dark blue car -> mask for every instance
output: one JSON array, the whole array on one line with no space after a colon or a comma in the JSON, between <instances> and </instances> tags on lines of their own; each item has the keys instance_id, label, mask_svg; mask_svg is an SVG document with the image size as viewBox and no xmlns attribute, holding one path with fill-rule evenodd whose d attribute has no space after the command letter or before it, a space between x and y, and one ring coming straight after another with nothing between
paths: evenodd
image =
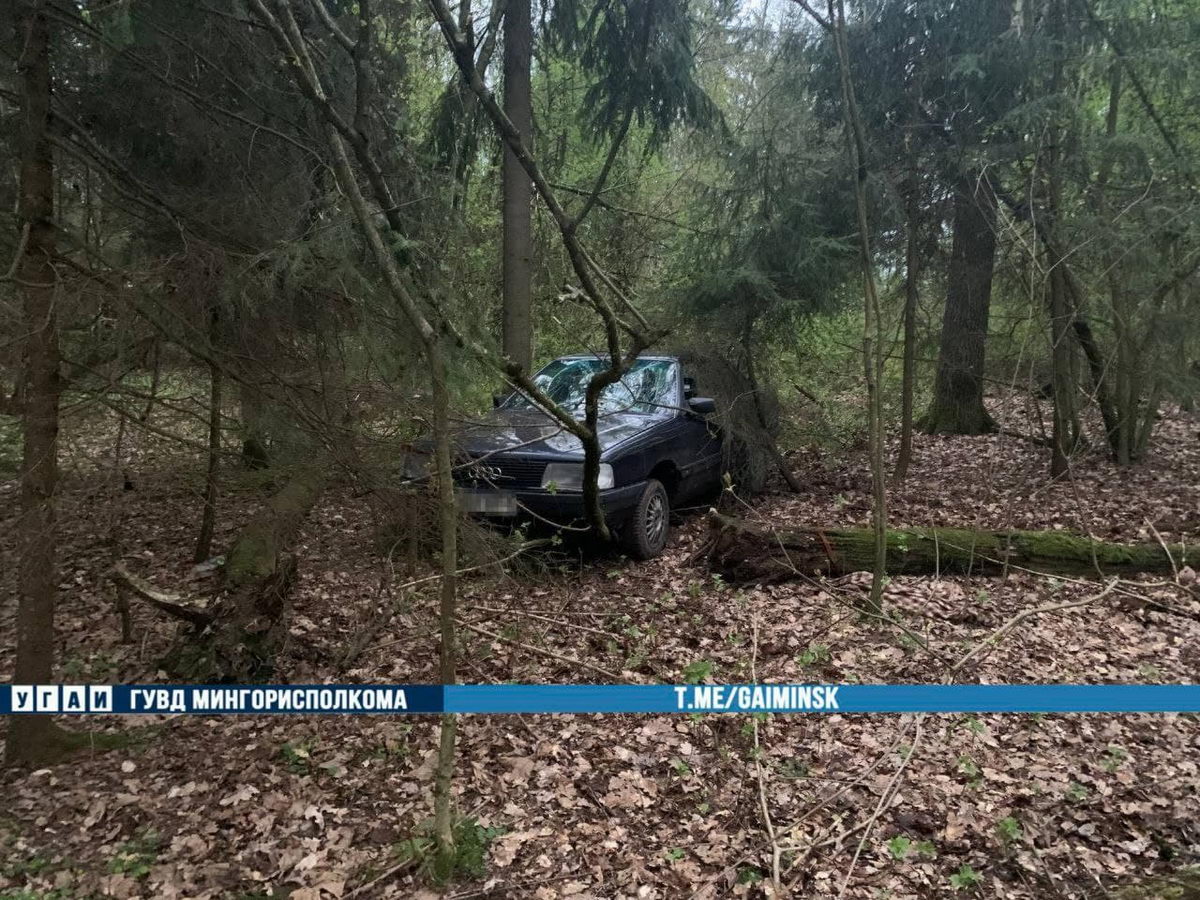
<instances>
[{"instance_id":1,"label":"dark blue car","mask_svg":"<svg viewBox=\"0 0 1200 900\"><path fill-rule=\"evenodd\" d=\"M707 417L716 411L713 400L694 396L694 385L675 356L646 356L638 358L619 382L607 388L601 398L599 433L602 452L599 482L601 500L609 526L617 532L627 552L643 560L660 554L667 542L671 509L720 491L722 447L720 430ZM462 507L469 513L495 518L527 517L561 526L579 526L586 520L582 494L583 450L581 443L526 396L516 391L497 401L494 412L455 435L461 463L454 469ZM553 401L582 419L586 386L593 375L608 368L608 359L591 354L554 359L534 376L538 385Z\"/></svg>"}]
</instances>

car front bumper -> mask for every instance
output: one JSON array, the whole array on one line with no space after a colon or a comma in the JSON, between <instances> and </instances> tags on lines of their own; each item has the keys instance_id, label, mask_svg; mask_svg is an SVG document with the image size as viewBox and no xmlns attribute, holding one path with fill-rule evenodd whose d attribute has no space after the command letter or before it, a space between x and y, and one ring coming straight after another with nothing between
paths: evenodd
<instances>
[{"instance_id":1,"label":"car front bumper","mask_svg":"<svg viewBox=\"0 0 1200 900\"><path fill-rule=\"evenodd\" d=\"M582 492L552 491L541 489L517 489L512 491L462 488L458 492L460 507L468 513L488 518L506 519L525 518L542 519L558 525L571 525L583 522L587 519ZM600 502L609 524L615 526L621 524L636 504L645 487L645 481L633 484L601 491Z\"/></svg>"}]
</instances>

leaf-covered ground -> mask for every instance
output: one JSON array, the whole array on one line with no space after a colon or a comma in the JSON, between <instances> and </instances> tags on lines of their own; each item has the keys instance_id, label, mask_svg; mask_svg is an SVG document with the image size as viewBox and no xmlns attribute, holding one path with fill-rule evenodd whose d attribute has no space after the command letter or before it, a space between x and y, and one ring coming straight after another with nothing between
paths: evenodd
<instances>
[{"instance_id":1,"label":"leaf-covered ground","mask_svg":"<svg viewBox=\"0 0 1200 900\"><path fill-rule=\"evenodd\" d=\"M1102 897L1151 876L1168 876L1151 895L1170 896L1200 858L1200 719L1194 716L794 716L468 716L461 721L456 787L464 828L463 877L437 890L407 860L429 814L435 723L422 718L156 717L88 720L95 727L128 735L124 749L82 754L50 770L0 773L0 898L325 898L429 897L644 898L764 896L773 871L766 802L785 888L795 897ZM865 620L853 611L865 578L759 586L727 586L686 561L707 528L697 515L683 520L669 554L646 565L594 554L536 561L506 575L475 573L462 583L463 620L493 635L462 631L463 681L594 682L603 677L570 661L580 659L629 681L730 681L935 682L982 640L1022 610L1095 596L1099 585L1017 574L1001 579L897 578L886 587L889 622ZM62 500L63 555L58 673L61 681L151 681L177 627L146 607L133 608L133 641L123 644L111 590L102 575L116 556L163 588L196 594L211 586L189 563L200 504L195 464L163 440L129 435L125 450L133 491L103 459L105 450L68 439L69 465ZM890 495L894 523L1073 529L1114 540L1195 541L1200 532L1200 424L1178 415L1162 422L1151 460L1123 472L1096 456L1078 460L1074 481L1047 484L1045 451L1016 438L919 439L912 477ZM367 506L347 488L329 491L304 530L290 646L279 676L290 681L422 682L435 680L435 598L381 558ZM1031 618L957 674L963 682L1200 682L1200 606L1185 568L1180 581L1125 584L1093 604ZM861 460L835 461L814 453L793 457L805 493L769 496L744 514L769 522L865 524L870 514ZM0 484L1 631L12 636L15 485ZM226 542L263 493L243 484L225 493L218 544ZM350 646L363 649L349 666L339 666ZM11 636L0 669L11 672Z\"/></svg>"}]
</instances>

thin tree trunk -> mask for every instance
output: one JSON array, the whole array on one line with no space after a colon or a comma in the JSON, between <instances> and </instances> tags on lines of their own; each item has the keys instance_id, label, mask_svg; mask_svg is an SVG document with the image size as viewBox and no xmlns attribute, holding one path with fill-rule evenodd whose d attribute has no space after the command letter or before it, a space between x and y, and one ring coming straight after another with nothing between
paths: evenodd
<instances>
[{"instance_id":1,"label":"thin tree trunk","mask_svg":"<svg viewBox=\"0 0 1200 900\"><path fill-rule=\"evenodd\" d=\"M61 387L59 342L56 310L57 276L51 261L55 253L53 156L47 134L51 94L50 31L43 5L35 0L26 0L17 19L16 45L20 50L18 69L21 78L19 223L28 236L15 275L22 299L24 342L23 411L24 438L20 480L21 513L18 525L18 606L16 620L16 652L12 683L41 684L52 682L55 642L54 619L57 583L56 491L58 480L58 434ZM65 735L48 716L24 715L11 718L7 737L6 760L13 764L31 764L52 761L63 748Z\"/></svg>"},{"instance_id":2,"label":"thin tree trunk","mask_svg":"<svg viewBox=\"0 0 1200 900\"><path fill-rule=\"evenodd\" d=\"M843 0L829 0L829 19L838 56L844 117L850 140L851 155L855 171L855 200L860 262L862 271L864 298L863 361L868 397L868 425L870 465L872 480L874 551L872 587L867 602L868 611L883 613L882 597L887 565L887 507L883 425L880 386L883 368L882 350L884 335L875 280L875 265L870 239L867 203L867 181L866 144L851 77Z\"/></svg>"},{"instance_id":3,"label":"thin tree trunk","mask_svg":"<svg viewBox=\"0 0 1200 900\"><path fill-rule=\"evenodd\" d=\"M912 456L914 401L916 357L916 319L919 296L920 257L919 242L919 199L917 195L917 178L914 166L906 198L906 222L905 299L903 314L903 338L901 434L900 446L893 478L901 482L906 479Z\"/></svg>"},{"instance_id":4,"label":"thin tree trunk","mask_svg":"<svg viewBox=\"0 0 1200 900\"><path fill-rule=\"evenodd\" d=\"M531 371L533 358L531 302L532 255L532 182L512 150L506 145L503 152L502 185L502 218L503 222L502 273L503 284L502 345L504 354L527 371ZM503 77L504 95L504 111L528 147L532 146L531 66L532 50L531 0L508 0L504 17Z\"/></svg>"},{"instance_id":5,"label":"thin tree trunk","mask_svg":"<svg viewBox=\"0 0 1200 900\"><path fill-rule=\"evenodd\" d=\"M1069 474L1073 438L1072 433L1074 383L1071 373L1071 359L1070 326L1072 318L1065 288L1065 276L1056 259L1052 264L1049 276L1049 308L1051 323L1053 402L1051 476L1057 478Z\"/></svg>"},{"instance_id":6,"label":"thin tree trunk","mask_svg":"<svg viewBox=\"0 0 1200 900\"><path fill-rule=\"evenodd\" d=\"M1051 255L1048 259L1054 405L1052 444L1051 476L1056 478L1068 475L1075 434L1074 392L1075 384L1069 339L1073 310L1068 291L1065 261L1061 256ZM1062 203L1059 144L1065 137L1065 129L1056 125L1053 129L1046 155L1045 171L1048 227L1053 229L1057 226ZM1062 3L1058 0L1050 0L1050 26L1057 40L1054 44L1058 53L1062 54L1064 27ZM1061 92L1063 62L1060 54L1054 61L1050 91L1053 97Z\"/></svg>"},{"instance_id":7,"label":"thin tree trunk","mask_svg":"<svg viewBox=\"0 0 1200 900\"><path fill-rule=\"evenodd\" d=\"M441 347L436 339L427 345L427 356L430 363L439 509L439 523L442 541L439 610L439 680L442 685L454 685L456 678L457 531L458 519L452 472L450 401L446 380L446 368ZM448 714L441 717L439 747L435 778L435 829L438 847L438 870L447 877L452 873L456 851L452 789L457 721L456 715Z\"/></svg>"},{"instance_id":8,"label":"thin tree trunk","mask_svg":"<svg viewBox=\"0 0 1200 900\"><path fill-rule=\"evenodd\" d=\"M761 430L761 438L778 471L792 492L800 493L803 487L780 450L772 435L763 401L754 361L753 341L753 321L748 319L743 338L743 345L745 352L746 376L753 399L757 422Z\"/></svg>"},{"instance_id":9,"label":"thin tree trunk","mask_svg":"<svg viewBox=\"0 0 1200 900\"><path fill-rule=\"evenodd\" d=\"M198 563L210 558L215 521L219 482L221 438L222 374L219 366L210 365L210 409L207 462L204 501L201 525L193 558ZM213 315L215 332L216 311Z\"/></svg>"},{"instance_id":10,"label":"thin tree trunk","mask_svg":"<svg viewBox=\"0 0 1200 900\"><path fill-rule=\"evenodd\" d=\"M984 173L964 173L955 186L953 244L948 276L947 293L933 402L924 423L928 433L973 435L991 432L997 427L983 404L983 387L991 289L996 247L996 218L995 201L990 184Z\"/></svg>"},{"instance_id":11,"label":"thin tree trunk","mask_svg":"<svg viewBox=\"0 0 1200 900\"><path fill-rule=\"evenodd\" d=\"M150 387L146 400L146 404L140 416L140 420L143 424L149 422L157 399L161 375L161 339L155 338L152 349L152 375Z\"/></svg>"}]
</instances>

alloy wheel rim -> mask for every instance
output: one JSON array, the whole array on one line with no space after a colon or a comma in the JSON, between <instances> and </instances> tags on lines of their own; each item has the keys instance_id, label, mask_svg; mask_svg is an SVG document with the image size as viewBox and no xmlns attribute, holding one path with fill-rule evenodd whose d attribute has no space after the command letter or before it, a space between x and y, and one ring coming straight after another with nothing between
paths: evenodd
<instances>
[{"instance_id":1,"label":"alloy wheel rim","mask_svg":"<svg viewBox=\"0 0 1200 900\"><path fill-rule=\"evenodd\" d=\"M649 501L646 512L645 524L648 543L652 546L657 546L662 543L665 537L666 515L665 502L661 494L655 494Z\"/></svg>"}]
</instances>

